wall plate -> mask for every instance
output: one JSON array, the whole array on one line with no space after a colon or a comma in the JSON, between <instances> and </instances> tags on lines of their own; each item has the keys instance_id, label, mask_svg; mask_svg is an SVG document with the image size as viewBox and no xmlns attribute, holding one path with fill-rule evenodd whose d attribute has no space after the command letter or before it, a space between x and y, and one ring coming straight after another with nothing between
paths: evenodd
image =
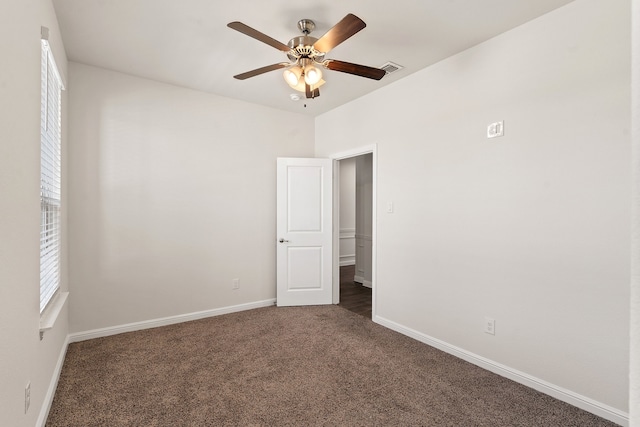
<instances>
[{"instance_id":1,"label":"wall plate","mask_svg":"<svg viewBox=\"0 0 640 427\"><path fill-rule=\"evenodd\" d=\"M498 122L492 123L488 125L487 132L487 138L491 138L500 137L504 135L504 124L503 120Z\"/></svg>"}]
</instances>

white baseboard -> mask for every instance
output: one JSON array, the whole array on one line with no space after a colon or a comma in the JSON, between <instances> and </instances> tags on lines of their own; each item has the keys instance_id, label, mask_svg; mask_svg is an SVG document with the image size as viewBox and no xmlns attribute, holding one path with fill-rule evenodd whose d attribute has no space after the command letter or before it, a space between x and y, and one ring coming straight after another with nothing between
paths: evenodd
<instances>
[{"instance_id":1,"label":"white baseboard","mask_svg":"<svg viewBox=\"0 0 640 427\"><path fill-rule=\"evenodd\" d=\"M61 373L66 355L67 350L69 343L69 336L67 336L64 342L59 356L56 365L48 388L45 395L44 399L38 418L35 425L39 427L44 427L49 414L55 393Z\"/></svg>"},{"instance_id":2,"label":"white baseboard","mask_svg":"<svg viewBox=\"0 0 640 427\"><path fill-rule=\"evenodd\" d=\"M339 265L342 266L346 266L355 265L355 255L349 255L345 256L340 256L340 260Z\"/></svg>"},{"instance_id":3,"label":"white baseboard","mask_svg":"<svg viewBox=\"0 0 640 427\"><path fill-rule=\"evenodd\" d=\"M480 367L551 396L560 400L623 426L629 426L629 414L576 393L465 350L392 321L378 315L374 315L373 321L381 325L443 351ZM71 343L118 334L157 327L247 310L271 306L276 303L275 298L261 301L157 319L69 334L66 339L60 354L37 421L36 426L44 426L49 413L55 392L62 369L68 346Z\"/></svg>"},{"instance_id":4,"label":"white baseboard","mask_svg":"<svg viewBox=\"0 0 640 427\"><path fill-rule=\"evenodd\" d=\"M480 367L524 385L613 422L623 426L629 426L629 414L589 398L501 364L424 334L375 314L373 319L376 323L450 354Z\"/></svg>"},{"instance_id":5,"label":"white baseboard","mask_svg":"<svg viewBox=\"0 0 640 427\"><path fill-rule=\"evenodd\" d=\"M276 299L269 299L261 301L214 309L191 313L144 321L86 331L85 332L73 333L69 335L68 340L71 343L129 332L158 327L226 314L247 310L271 306L275 305Z\"/></svg>"},{"instance_id":6,"label":"white baseboard","mask_svg":"<svg viewBox=\"0 0 640 427\"><path fill-rule=\"evenodd\" d=\"M369 288L372 288L372 281L366 280L365 281L364 277L356 275L355 277L354 275L354 282L360 283L362 285Z\"/></svg>"}]
</instances>

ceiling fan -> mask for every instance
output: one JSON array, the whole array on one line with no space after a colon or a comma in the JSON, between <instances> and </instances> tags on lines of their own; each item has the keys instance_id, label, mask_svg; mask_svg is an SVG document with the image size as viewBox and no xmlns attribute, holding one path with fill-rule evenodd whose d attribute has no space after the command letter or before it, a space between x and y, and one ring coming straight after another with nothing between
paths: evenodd
<instances>
[{"instance_id":1,"label":"ceiling fan","mask_svg":"<svg viewBox=\"0 0 640 427\"><path fill-rule=\"evenodd\" d=\"M275 70L286 68L283 75L286 82L294 89L305 93L306 98L314 98L319 96L319 89L325 82L322 78L322 72L317 65L327 69L351 74L376 80L380 80L386 73L384 70L372 67L331 59L325 59L325 54L367 26L359 17L349 14L318 39L309 35L315 28L315 23L309 19L303 19L298 22L298 27L303 35L292 38L286 45L238 21L228 23L228 27L240 32L286 53L290 62L281 62L263 67L233 76L234 78L242 80Z\"/></svg>"}]
</instances>

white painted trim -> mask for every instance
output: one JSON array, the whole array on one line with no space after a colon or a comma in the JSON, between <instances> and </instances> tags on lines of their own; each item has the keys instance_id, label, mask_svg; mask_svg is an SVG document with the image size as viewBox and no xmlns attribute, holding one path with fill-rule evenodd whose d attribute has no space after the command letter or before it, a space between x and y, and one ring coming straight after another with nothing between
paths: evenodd
<instances>
[{"instance_id":1,"label":"white painted trim","mask_svg":"<svg viewBox=\"0 0 640 427\"><path fill-rule=\"evenodd\" d=\"M354 233L356 232L355 228L341 228L339 234L339 240L342 241L349 240L354 242L353 244L355 245L356 234ZM355 253L351 253L347 254L339 253L339 266L347 266L355 264ZM338 245L342 247L342 244Z\"/></svg>"},{"instance_id":2,"label":"white painted trim","mask_svg":"<svg viewBox=\"0 0 640 427\"><path fill-rule=\"evenodd\" d=\"M376 286L377 276L377 155L377 144L374 143L369 145L337 153L330 156L334 163L334 193L333 197L334 219L334 225L339 226L339 206L340 184L339 174L336 165L339 160L355 157L371 153L372 157L372 239L372 278L371 282L372 292L372 318L376 318L377 304ZM339 301L340 276L339 271L339 257L334 249L333 286L333 303L338 305ZM339 232L338 228L334 228L334 247L339 249Z\"/></svg>"},{"instance_id":3,"label":"white painted trim","mask_svg":"<svg viewBox=\"0 0 640 427\"><path fill-rule=\"evenodd\" d=\"M355 228L341 228L340 230L340 234L339 238L342 239L351 239L351 238L355 239L356 235L356 231Z\"/></svg>"},{"instance_id":4,"label":"white painted trim","mask_svg":"<svg viewBox=\"0 0 640 427\"><path fill-rule=\"evenodd\" d=\"M243 311L258 308L273 306L276 302L276 298L266 300L226 307L185 314L150 320L103 328L91 330L83 332L75 333L69 335L69 342L71 343L129 332L164 326L179 323Z\"/></svg>"},{"instance_id":5,"label":"white painted trim","mask_svg":"<svg viewBox=\"0 0 640 427\"><path fill-rule=\"evenodd\" d=\"M376 144L371 144L369 145L337 153L330 156L331 159L336 160L341 160L358 156L371 153L375 153L377 146Z\"/></svg>"},{"instance_id":6,"label":"white painted trim","mask_svg":"<svg viewBox=\"0 0 640 427\"><path fill-rule=\"evenodd\" d=\"M55 393L64 363L68 346L70 342L69 338L68 334L64 342L59 356L49 385L47 390L35 425L39 427L44 427L49 414Z\"/></svg>"},{"instance_id":7,"label":"white painted trim","mask_svg":"<svg viewBox=\"0 0 640 427\"><path fill-rule=\"evenodd\" d=\"M354 282L356 282L368 288L372 288L372 284L371 281L365 280L364 277L356 275L355 277L354 275Z\"/></svg>"},{"instance_id":8,"label":"white painted trim","mask_svg":"<svg viewBox=\"0 0 640 427\"><path fill-rule=\"evenodd\" d=\"M349 254L345 255L340 255L340 260L339 265L342 266L346 266L355 265L355 254Z\"/></svg>"},{"instance_id":9,"label":"white painted trim","mask_svg":"<svg viewBox=\"0 0 640 427\"><path fill-rule=\"evenodd\" d=\"M631 239L631 261L630 308L630 319L629 394L630 422L632 426L640 426L640 1L633 0L631 11L632 29L631 42L632 46L631 87L631 128L632 178L632 216Z\"/></svg>"},{"instance_id":10,"label":"white painted trim","mask_svg":"<svg viewBox=\"0 0 640 427\"><path fill-rule=\"evenodd\" d=\"M381 325L459 358L504 377L529 387L572 405L623 426L629 426L629 414L587 397L501 364L463 349L399 324L375 314L373 321Z\"/></svg>"},{"instance_id":11,"label":"white painted trim","mask_svg":"<svg viewBox=\"0 0 640 427\"><path fill-rule=\"evenodd\" d=\"M62 292L58 291L53 297L41 315L40 320L40 325L39 330L40 334L40 338L42 341L44 332L52 329L68 298L70 292Z\"/></svg>"},{"instance_id":12,"label":"white painted trim","mask_svg":"<svg viewBox=\"0 0 640 427\"><path fill-rule=\"evenodd\" d=\"M333 205L333 224L334 228L332 232L333 247L332 274L332 303L337 305L340 301L340 258L339 254L340 250L340 227L340 194L341 188L340 181L339 164L337 160L333 160L333 197L332 201Z\"/></svg>"}]
</instances>

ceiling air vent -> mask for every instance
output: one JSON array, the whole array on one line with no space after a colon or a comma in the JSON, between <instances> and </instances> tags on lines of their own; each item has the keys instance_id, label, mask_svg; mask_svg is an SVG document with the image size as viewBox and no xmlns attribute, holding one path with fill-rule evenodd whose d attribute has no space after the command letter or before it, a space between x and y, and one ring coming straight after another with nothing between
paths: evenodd
<instances>
[{"instance_id":1,"label":"ceiling air vent","mask_svg":"<svg viewBox=\"0 0 640 427\"><path fill-rule=\"evenodd\" d=\"M388 62L383 65L379 68L386 72L386 74L391 74L400 70L404 68L404 67L398 64L392 62Z\"/></svg>"}]
</instances>

